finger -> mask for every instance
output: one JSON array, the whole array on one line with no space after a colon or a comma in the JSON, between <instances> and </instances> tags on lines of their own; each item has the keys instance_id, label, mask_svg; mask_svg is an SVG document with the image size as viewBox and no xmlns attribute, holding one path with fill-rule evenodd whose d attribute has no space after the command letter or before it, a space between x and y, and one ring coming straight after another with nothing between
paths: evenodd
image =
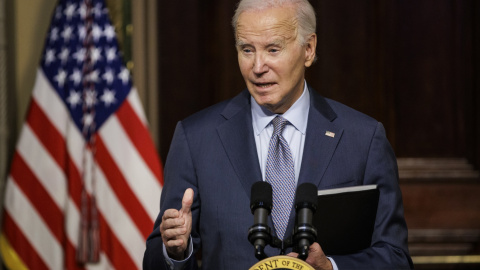
<instances>
[{"instance_id":1,"label":"finger","mask_svg":"<svg viewBox=\"0 0 480 270\"><path fill-rule=\"evenodd\" d=\"M177 239L173 240L168 240L165 245L165 247L170 249L172 248L176 248L181 247L184 243L183 239Z\"/></svg>"},{"instance_id":2,"label":"finger","mask_svg":"<svg viewBox=\"0 0 480 270\"><path fill-rule=\"evenodd\" d=\"M290 257L298 258L298 254L299 253L291 252L286 255Z\"/></svg>"},{"instance_id":3,"label":"finger","mask_svg":"<svg viewBox=\"0 0 480 270\"><path fill-rule=\"evenodd\" d=\"M317 242L314 242L311 246L310 244L309 251L310 252L318 252L322 251L323 253L323 251L320 246Z\"/></svg>"},{"instance_id":4,"label":"finger","mask_svg":"<svg viewBox=\"0 0 480 270\"><path fill-rule=\"evenodd\" d=\"M164 240L169 240L176 239L182 237L186 237L187 229L183 227L181 227L179 228L169 229L164 231L162 235L162 238L166 239Z\"/></svg>"},{"instance_id":5,"label":"finger","mask_svg":"<svg viewBox=\"0 0 480 270\"><path fill-rule=\"evenodd\" d=\"M162 217L162 221L169 219L178 218L180 215L179 211L175 209L167 209L164 213Z\"/></svg>"},{"instance_id":6,"label":"finger","mask_svg":"<svg viewBox=\"0 0 480 270\"><path fill-rule=\"evenodd\" d=\"M182 209L180 210L181 214L187 214L191 212L191 207L193 203L194 192L193 189L189 188L185 191L182 201Z\"/></svg>"},{"instance_id":7,"label":"finger","mask_svg":"<svg viewBox=\"0 0 480 270\"><path fill-rule=\"evenodd\" d=\"M160 223L161 230L166 230L174 228L183 226L185 223L185 218L181 217L183 218L171 218L163 220L161 224Z\"/></svg>"}]
</instances>

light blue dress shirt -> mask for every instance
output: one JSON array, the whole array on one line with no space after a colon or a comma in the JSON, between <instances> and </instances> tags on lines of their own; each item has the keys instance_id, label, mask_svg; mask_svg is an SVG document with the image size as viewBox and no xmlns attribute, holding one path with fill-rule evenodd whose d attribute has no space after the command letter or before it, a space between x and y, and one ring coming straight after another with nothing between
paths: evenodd
<instances>
[{"instance_id":1,"label":"light blue dress shirt","mask_svg":"<svg viewBox=\"0 0 480 270\"><path fill-rule=\"evenodd\" d=\"M282 135L289 145L293 157L296 183L298 183L299 176L303 154L310 102L310 95L305 81L304 84L304 90L301 96L282 116L290 122L290 124L286 125ZM273 125L271 122L277 115L262 107L251 96L252 121L257 152L263 179L265 182L265 173L266 163L270 139L273 132ZM338 267L332 258L327 257L332 263L334 270L338 270Z\"/></svg>"},{"instance_id":2,"label":"light blue dress shirt","mask_svg":"<svg viewBox=\"0 0 480 270\"><path fill-rule=\"evenodd\" d=\"M298 182L298 180L303 153L307 125L308 115L310 104L310 96L305 83L304 90L301 96L282 116L284 118L289 121L282 134L289 146L293 157L295 174L295 181ZM252 96L251 98L252 122L257 152L262 174L262 179L265 180L265 173L266 163L270 139L273 132L273 124L270 122L278 115L271 112L258 104Z\"/></svg>"}]
</instances>

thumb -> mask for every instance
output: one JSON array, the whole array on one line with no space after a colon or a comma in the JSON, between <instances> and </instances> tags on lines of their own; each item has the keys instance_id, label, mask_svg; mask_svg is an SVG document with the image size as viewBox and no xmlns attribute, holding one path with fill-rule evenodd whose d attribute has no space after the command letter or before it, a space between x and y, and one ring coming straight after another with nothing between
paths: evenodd
<instances>
[{"instance_id":1,"label":"thumb","mask_svg":"<svg viewBox=\"0 0 480 270\"><path fill-rule=\"evenodd\" d=\"M193 203L194 192L193 189L189 188L185 191L182 201L182 209L179 211L183 214L189 214L191 211L191 207Z\"/></svg>"}]
</instances>

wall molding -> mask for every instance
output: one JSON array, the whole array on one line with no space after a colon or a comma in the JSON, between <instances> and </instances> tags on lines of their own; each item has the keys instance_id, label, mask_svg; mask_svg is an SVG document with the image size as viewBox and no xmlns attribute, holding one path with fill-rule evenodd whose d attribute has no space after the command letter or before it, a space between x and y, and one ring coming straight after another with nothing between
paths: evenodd
<instances>
[{"instance_id":1,"label":"wall molding","mask_svg":"<svg viewBox=\"0 0 480 270\"><path fill-rule=\"evenodd\" d=\"M480 172L474 168L474 165L464 158L398 158L397 160L400 180L404 181L413 180L433 181L446 180L479 180L480 176Z\"/></svg>"}]
</instances>

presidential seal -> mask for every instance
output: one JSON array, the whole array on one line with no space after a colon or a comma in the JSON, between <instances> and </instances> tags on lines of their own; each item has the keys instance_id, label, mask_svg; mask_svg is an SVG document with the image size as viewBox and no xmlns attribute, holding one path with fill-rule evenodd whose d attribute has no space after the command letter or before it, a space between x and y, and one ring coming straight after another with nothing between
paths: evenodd
<instances>
[{"instance_id":1,"label":"presidential seal","mask_svg":"<svg viewBox=\"0 0 480 270\"><path fill-rule=\"evenodd\" d=\"M248 270L290 270L288 269L295 270L314 270L314 268L309 265L304 261L297 258L286 256L276 256L267 258L257 263Z\"/></svg>"}]
</instances>

